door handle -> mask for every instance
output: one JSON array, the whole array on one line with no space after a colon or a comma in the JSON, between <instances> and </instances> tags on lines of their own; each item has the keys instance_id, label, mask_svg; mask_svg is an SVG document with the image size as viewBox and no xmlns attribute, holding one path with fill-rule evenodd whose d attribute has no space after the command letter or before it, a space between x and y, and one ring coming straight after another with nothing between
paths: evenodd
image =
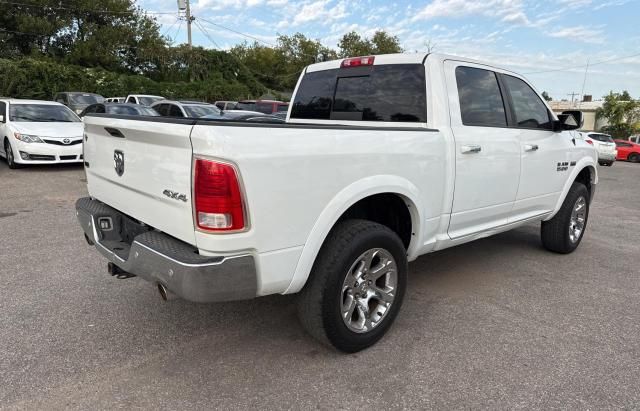
<instances>
[{"instance_id":1,"label":"door handle","mask_svg":"<svg viewBox=\"0 0 640 411\"><path fill-rule=\"evenodd\" d=\"M461 153L464 154L478 153L482 150L481 146L477 145L465 145L461 146Z\"/></svg>"},{"instance_id":2,"label":"door handle","mask_svg":"<svg viewBox=\"0 0 640 411\"><path fill-rule=\"evenodd\" d=\"M529 152L533 151L537 151L539 148L539 146L535 144L526 144L524 147L524 151Z\"/></svg>"},{"instance_id":3,"label":"door handle","mask_svg":"<svg viewBox=\"0 0 640 411\"><path fill-rule=\"evenodd\" d=\"M115 128L107 127L104 128L111 136L119 138L125 138L121 131Z\"/></svg>"}]
</instances>

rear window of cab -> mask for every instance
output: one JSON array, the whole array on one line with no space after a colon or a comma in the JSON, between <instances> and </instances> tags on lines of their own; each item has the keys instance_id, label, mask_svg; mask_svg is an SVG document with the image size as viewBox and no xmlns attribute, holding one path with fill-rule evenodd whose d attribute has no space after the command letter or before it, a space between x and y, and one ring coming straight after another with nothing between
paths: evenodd
<instances>
[{"instance_id":1,"label":"rear window of cab","mask_svg":"<svg viewBox=\"0 0 640 411\"><path fill-rule=\"evenodd\" d=\"M396 65L381 65L365 67L333 69L308 73L302 79L293 103L290 118L298 119L403 122L426 122L426 91L425 68L422 64L400 64Z\"/></svg>"}]
</instances>

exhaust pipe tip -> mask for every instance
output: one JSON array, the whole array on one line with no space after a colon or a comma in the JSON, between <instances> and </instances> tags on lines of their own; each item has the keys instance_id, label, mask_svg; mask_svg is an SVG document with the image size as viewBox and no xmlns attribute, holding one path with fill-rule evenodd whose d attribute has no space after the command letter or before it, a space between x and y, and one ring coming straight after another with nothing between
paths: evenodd
<instances>
[{"instance_id":1,"label":"exhaust pipe tip","mask_svg":"<svg viewBox=\"0 0 640 411\"><path fill-rule=\"evenodd\" d=\"M163 301L167 301L175 299L175 294L174 294L170 291L169 291L165 285L161 283L157 284L158 291Z\"/></svg>"}]
</instances>

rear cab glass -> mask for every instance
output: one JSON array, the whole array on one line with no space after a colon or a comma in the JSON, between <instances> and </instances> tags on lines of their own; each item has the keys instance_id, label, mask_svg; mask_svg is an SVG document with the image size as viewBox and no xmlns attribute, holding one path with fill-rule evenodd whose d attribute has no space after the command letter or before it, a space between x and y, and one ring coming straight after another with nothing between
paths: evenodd
<instances>
[{"instance_id":1,"label":"rear cab glass","mask_svg":"<svg viewBox=\"0 0 640 411\"><path fill-rule=\"evenodd\" d=\"M427 122L425 67L421 64L391 64L364 67L333 69L307 73L303 77L292 105L290 118L295 119L399 122Z\"/></svg>"}]
</instances>

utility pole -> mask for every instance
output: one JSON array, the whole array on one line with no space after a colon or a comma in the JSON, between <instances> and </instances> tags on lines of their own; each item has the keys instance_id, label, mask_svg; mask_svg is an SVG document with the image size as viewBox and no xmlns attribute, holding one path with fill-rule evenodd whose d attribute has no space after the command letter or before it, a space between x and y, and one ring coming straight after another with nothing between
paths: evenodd
<instances>
[{"instance_id":1,"label":"utility pole","mask_svg":"<svg viewBox=\"0 0 640 411\"><path fill-rule=\"evenodd\" d=\"M191 16L190 7L190 0L186 0L186 11L185 9L186 15L187 25L188 41L188 45L189 49L192 49L192 27L191 29L192 21L196 19L195 18Z\"/></svg>"},{"instance_id":2,"label":"utility pole","mask_svg":"<svg viewBox=\"0 0 640 411\"><path fill-rule=\"evenodd\" d=\"M580 93L573 92L566 95L571 96L571 102L573 106L575 96L578 96L579 94Z\"/></svg>"}]
</instances>

